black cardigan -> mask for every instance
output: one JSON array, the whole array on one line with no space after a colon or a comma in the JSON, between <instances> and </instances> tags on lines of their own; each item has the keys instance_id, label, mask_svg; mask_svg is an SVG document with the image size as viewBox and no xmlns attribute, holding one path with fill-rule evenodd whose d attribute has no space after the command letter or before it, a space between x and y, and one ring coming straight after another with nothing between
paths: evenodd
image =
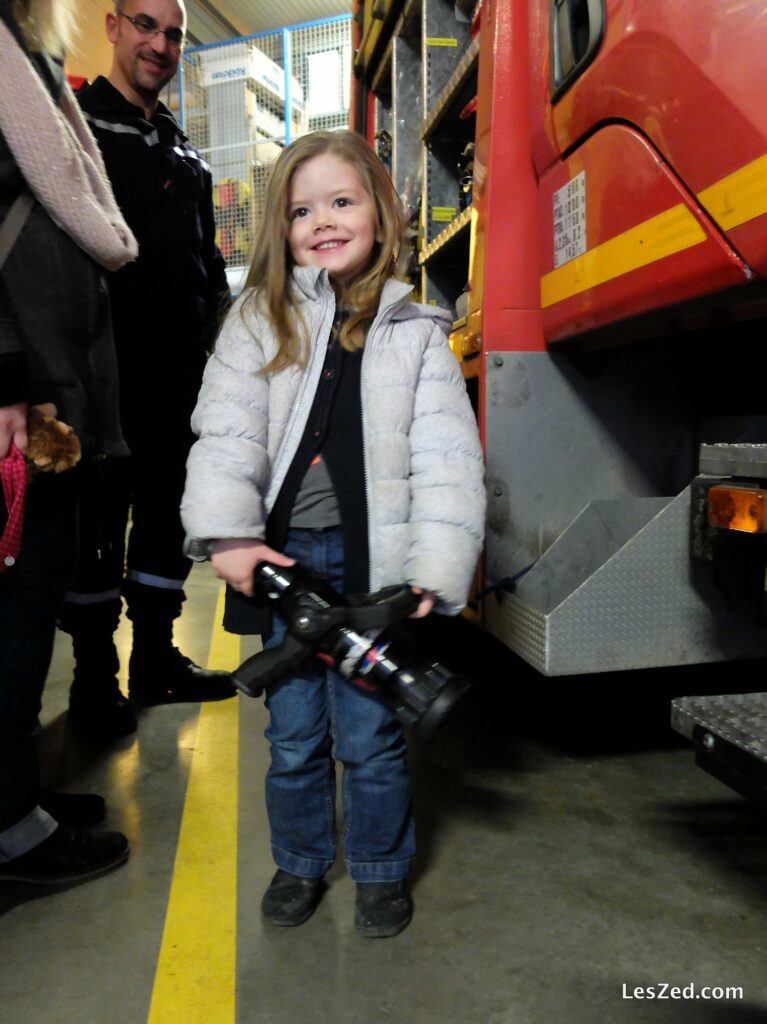
<instances>
[{"instance_id":1,"label":"black cardigan","mask_svg":"<svg viewBox=\"0 0 767 1024\"><path fill-rule=\"evenodd\" d=\"M266 543L275 550L282 551L287 540L292 510L302 481L314 455L321 451L335 490L340 512L344 547L344 593L359 593L369 591L369 556L367 522L367 497L365 484L360 385L362 350L350 352L343 349L337 339L339 321L335 322L314 400L303 436L268 519L266 527ZM263 597L247 598L227 587L224 624L228 631L244 635L261 634L265 639L270 633L270 612Z\"/></svg>"}]
</instances>

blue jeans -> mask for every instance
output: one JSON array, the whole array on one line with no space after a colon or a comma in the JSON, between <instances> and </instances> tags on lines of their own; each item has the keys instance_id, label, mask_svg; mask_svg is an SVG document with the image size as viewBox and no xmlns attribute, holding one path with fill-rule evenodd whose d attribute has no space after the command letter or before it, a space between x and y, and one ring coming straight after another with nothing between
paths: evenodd
<instances>
[{"instance_id":1,"label":"blue jeans","mask_svg":"<svg viewBox=\"0 0 767 1024\"><path fill-rule=\"evenodd\" d=\"M342 766L343 852L348 871L353 881L393 881L406 877L413 863L415 843L405 739L401 725L379 698L363 692L317 659L313 659L293 675L267 691L266 702L271 718L265 734L271 745L271 764L266 777L266 797L274 862L282 869L303 877L320 877L333 865L336 853L336 759ZM291 529L284 551L315 573L340 587L343 571L343 546L340 528L319 530ZM281 643L285 630L284 621L275 615L274 632L266 647Z\"/></svg>"}]
</instances>

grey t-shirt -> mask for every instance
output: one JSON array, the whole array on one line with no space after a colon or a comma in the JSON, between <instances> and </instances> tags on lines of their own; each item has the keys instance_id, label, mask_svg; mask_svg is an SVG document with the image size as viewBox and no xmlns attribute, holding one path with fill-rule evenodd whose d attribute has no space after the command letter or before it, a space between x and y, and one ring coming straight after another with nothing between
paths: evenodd
<instances>
[{"instance_id":1,"label":"grey t-shirt","mask_svg":"<svg viewBox=\"0 0 767 1024\"><path fill-rule=\"evenodd\" d=\"M318 453L313 458L301 484L293 506L290 522L291 528L318 529L336 526L341 524L340 513L334 488L324 460Z\"/></svg>"}]
</instances>

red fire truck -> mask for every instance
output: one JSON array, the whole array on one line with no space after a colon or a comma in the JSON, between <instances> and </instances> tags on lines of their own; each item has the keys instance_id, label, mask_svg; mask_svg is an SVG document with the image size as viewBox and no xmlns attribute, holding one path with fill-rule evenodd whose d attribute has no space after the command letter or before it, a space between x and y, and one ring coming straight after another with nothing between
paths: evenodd
<instances>
[{"instance_id":1,"label":"red fire truck","mask_svg":"<svg viewBox=\"0 0 767 1024\"><path fill-rule=\"evenodd\" d=\"M767 12L761 2L675 4L664 0L483 0L472 21L444 0L377 1L358 10L356 126L370 137L392 138L392 171L401 189L408 134L421 137L420 280L424 300L457 305L453 343L467 376L477 381L478 411L487 457L489 505L483 622L490 631L547 676L761 657L767 652L764 618L767 510L767 402L763 380L767 260L767 76ZM473 142L471 205L439 199L437 184ZM404 90L406 41L415 52L420 34L421 92L418 124ZM676 708L676 725L699 738L698 709ZM761 714L761 706L738 708L737 717Z\"/></svg>"}]
</instances>

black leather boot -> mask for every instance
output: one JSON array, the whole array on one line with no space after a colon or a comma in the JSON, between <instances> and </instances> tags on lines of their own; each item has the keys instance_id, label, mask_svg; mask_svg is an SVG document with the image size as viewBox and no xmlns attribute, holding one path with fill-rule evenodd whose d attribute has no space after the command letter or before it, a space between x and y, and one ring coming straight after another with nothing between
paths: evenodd
<instances>
[{"instance_id":1,"label":"black leather boot","mask_svg":"<svg viewBox=\"0 0 767 1024\"><path fill-rule=\"evenodd\" d=\"M105 831L93 833L60 826L43 842L26 853L0 865L0 880L5 880L41 884L61 884L84 880L102 874L124 862L129 857L129 842L122 833Z\"/></svg>"},{"instance_id":2,"label":"black leather boot","mask_svg":"<svg viewBox=\"0 0 767 1024\"><path fill-rule=\"evenodd\" d=\"M284 927L293 927L304 923L314 912L321 899L326 887L322 877L308 878L294 875L279 868L264 895L261 906L264 917L273 924Z\"/></svg>"},{"instance_id":3,"label":"black leather boot","mask_svg":"<svg viewBox=\"0 0 767 1024\"><path fill-rule=\"evenodd\" d=\"M358 882L356 888L355 915L354 922L357 932L366 937L376 938L391 937L398 934L406 928L412 918L413 906L405 879L393 882Z\"/></svg>"},{"instance_id":4,"label":"black leather boot","mask_svg":"<svg viewBox=\"0 0 767 1024\"><path fill-rule=\"evenodd\" d=\"M129 665L129 692L131 700L140 706L176 703L220 700L233 697L237 691L229 672L204 669L193 662L170 643L162 645L138 643L134 639L134 646Z\"/></svg>"},{"instance_id":5,"label":"black leather boot","mask_svg":"<svg viewBox=\"0 0 767 1024\"><path fill-rule=\"evenodd\" d=\"M129 701L121 691L117 677L119 661L113 638L120 612L119 599L109 603L79 606L66 606L60 624L62 629L71 634L75 661L74 677L70 692L68 720L73 729L90 743L109 743L135 732L137 728L137 719Z\"/></svg>"},{"instance_id":6,"label":"black leather boot","mask_svg":"<svg viewBox=\"0 0 767 1024\"><path fill-rule=\"evenodd\" d=\"M133 647L129 665L129 697L139 706L228 699L237 693L230 672L206 669L194 663L173 645L173 623L180 613L183 594L179 591L163 592L156 588L134 584L125 587L129 618L133 624Z\"/></svg>"}]
</instances>

